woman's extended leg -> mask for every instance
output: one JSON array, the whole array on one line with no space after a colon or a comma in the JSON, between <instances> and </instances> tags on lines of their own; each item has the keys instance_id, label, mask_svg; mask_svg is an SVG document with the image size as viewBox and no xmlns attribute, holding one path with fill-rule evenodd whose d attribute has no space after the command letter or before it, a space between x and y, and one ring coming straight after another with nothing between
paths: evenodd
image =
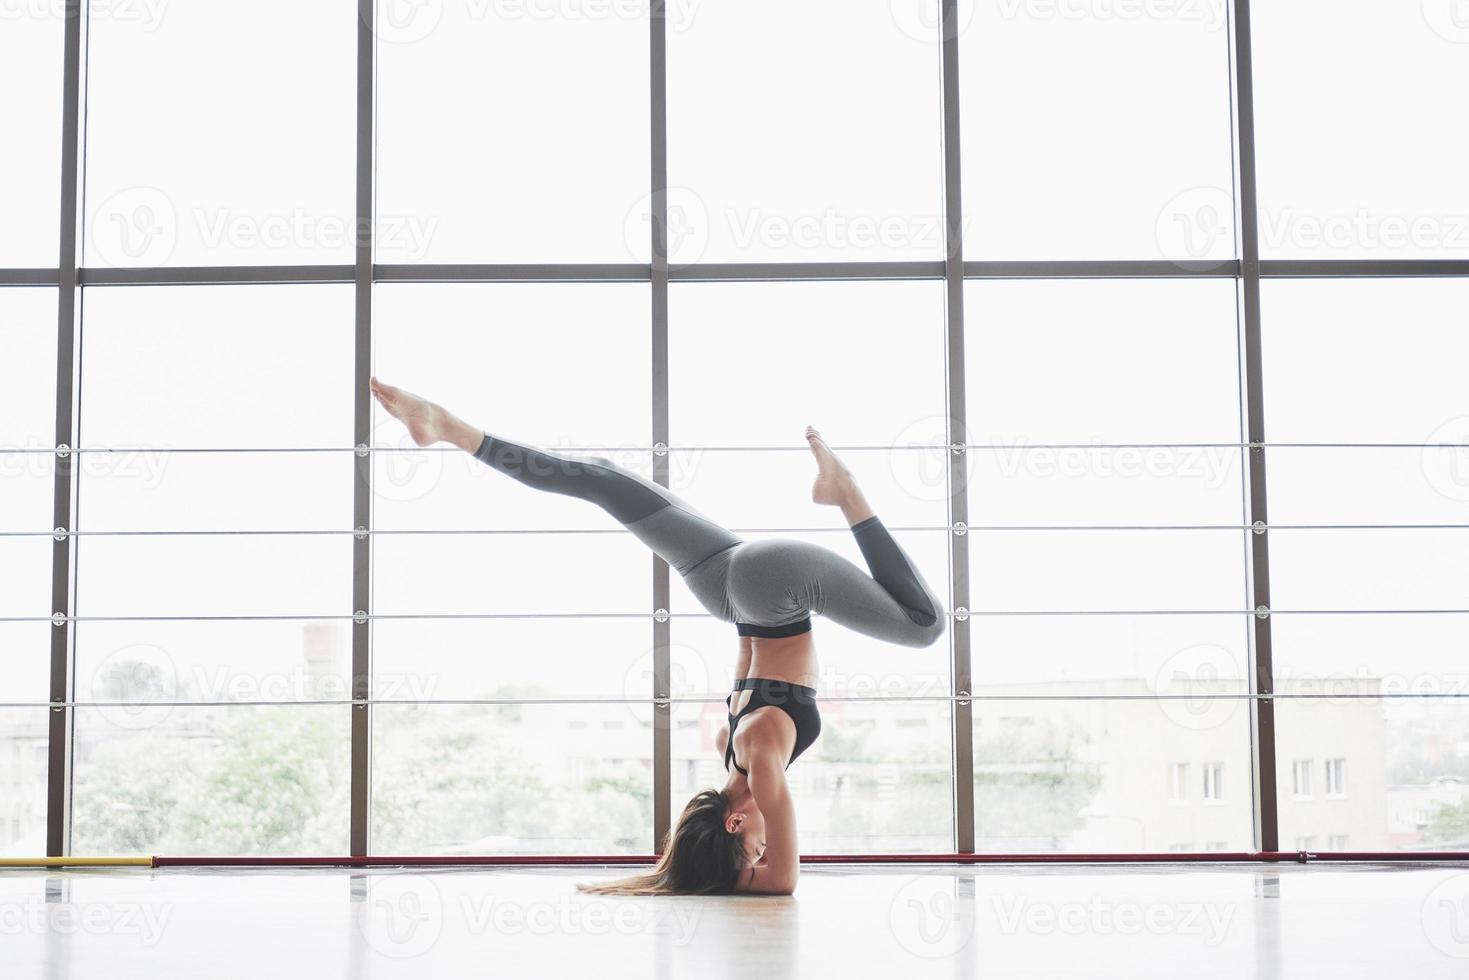
<instances>
[{"instance_id":1,"label":"woman's extended leg","mask_svg":"<svg viewBox=\"0 0 1469 980\"><path fill-rule=\"evenodd\" d=\"M573 458L490 434L464 422L436 404L372 378L371 389L385 409L407 426L414 441L421 447L445 440L532 489L576 497L598 505L680 573L703 605L717 616L733 622L733 611L724 592L722 576L711 574L689 576L689 571L744 540L702 514L674 493L601 457Z\"/></svg>"}]
</instances>

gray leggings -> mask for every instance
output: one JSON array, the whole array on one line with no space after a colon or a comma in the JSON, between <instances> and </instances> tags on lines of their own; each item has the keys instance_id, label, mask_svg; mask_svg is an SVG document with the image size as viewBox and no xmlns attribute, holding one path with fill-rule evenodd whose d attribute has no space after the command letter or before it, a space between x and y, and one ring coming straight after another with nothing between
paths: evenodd
<instances>
[{"instance_id":1,"label":"gray leggings","mask_svg":"<svg viewBox=\"0 0 1469 980\"><path fill-rule=\"evenodd\" d=\"M577 497L597 504L676 570L705 609L721 620L736 624L741 635L784 636L809 631L811 614L821 615L860 633L903 646L924 647L932 644L945 632L944 606L876 515L851 527L871 574L829 549L793 538L769 538L747 541L708 518L670 491L599 456L573 458L486 434L474 457L534 489Z\"/></svg>"}]
</instances>

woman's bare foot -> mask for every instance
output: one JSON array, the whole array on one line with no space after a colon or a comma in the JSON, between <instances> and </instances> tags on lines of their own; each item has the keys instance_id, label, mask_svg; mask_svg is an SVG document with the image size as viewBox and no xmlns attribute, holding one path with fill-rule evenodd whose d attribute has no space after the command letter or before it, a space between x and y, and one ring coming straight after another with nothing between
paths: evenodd
<instances>
[{"instance_id":1,"label":"woman's bare foot","mask_svg":"<svg viewBox=\"0 0 1469 980\"><path fill-rule=\"evenodd\" d=\"M375 376L370 381L370 389L378 401L389 414L405 424L415 444L419 446L428 446L441 441L453 441L456 419L439 406L403 389L380 382Z\"/></svg>"},{"instance_id":2,"label":"woman's bare foot","mask_svg":"<svg viewBox=\"0 0 1469 980\"><path fill-rule=\"evenodd\" d=\"M808 444L818 464L818 474L812 489L812 499L815 503L840 507L851 525L869 517L873 513L850 470L832 451L815 428L808 425L805 433Z\"/></svg>"}]
</instances>

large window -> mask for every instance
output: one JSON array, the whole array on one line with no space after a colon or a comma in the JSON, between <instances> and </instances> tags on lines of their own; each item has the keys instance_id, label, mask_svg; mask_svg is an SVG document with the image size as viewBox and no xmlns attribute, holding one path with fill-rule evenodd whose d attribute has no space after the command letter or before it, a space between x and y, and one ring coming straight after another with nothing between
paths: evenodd
<instances>
[{"instance_id":1,"label":"large window","mask_svg":"<svg viewBox=\"0 0 1469 980\"><path fill-rule=\"evenodd\" d=\"M448 446L418 448L366 395L368 372L432 397L490 432L576 454L596 453L666 485L747 539L790 536L863 560L839 513L811 503L807 423L836 446L951 615L941 642L901 650L817 620L824 734L790 773L804 853L1247 851L1257 847L1463 848L1469 820L1469 706L1462 667L1469 557L1469 330L1469 149L1455 96L1469 84L1469 31L1447 4L1325 0L1257 5L1246 38L1236 2L1069 3L963 0L708 0L693 4L363 4L178 0L164 7L16 4L0 30L0 129L0 828L0 852L237 853L649 854L692 792L724 781L719 732L739 641L630 535L590 504L531 491Z\"/></svg>"}]
</instances>

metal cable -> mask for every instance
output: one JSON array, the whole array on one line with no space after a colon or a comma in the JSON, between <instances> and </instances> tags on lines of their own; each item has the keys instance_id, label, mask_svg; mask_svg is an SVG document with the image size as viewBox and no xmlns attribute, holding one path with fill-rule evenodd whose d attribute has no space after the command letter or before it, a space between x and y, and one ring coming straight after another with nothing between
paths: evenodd
<instances>
[{"instance_id":1,"label":"metal cable","mask_svg":"<svg viewBox=\"0 0 1469 980\"><path fill-rule=\"evenodd\" d=\"M532 705L644 705L723 704L726 696L712 693L706 696L659 698L529 698L395 699L391 698L211 701L187 700L134 700L0 701L0 708L123 708L176 707L195 708L218 707L337 706L509 706ZM1369 700L1400 699L1469 699L1469 693L1428 693L1424 694L1347 692L1341 693L1238 693L1146 694L975 694L860 696L817 696L820 702L875 703L931 702L935 703L1065 701L1192 701L1196 700L1245 701L1350 699Z\"/></svg>"},{"instance_id":2,"label":"metal cable","mask_svg":"<svg viewBox=\"0 0 1469 980\"><path fill-rule=\"evenodd\" d=\"M351 621L362 623L378 620L468 620L513 619L656 619L714 619L710 613L680 613L661 611L650 613L585 612L575 613L518 612L514 613L372 613L313 615L288 614L284 615L257 614L104 616L0 616L0 623L47 622L58 626L66 622L140 622ZM1229 616L1240 615L1265 617L1279 615L1448 615L1469 614L1469 608L1329 609L1262 609L1209 609L979 610L949 610L945 616L960 621L977 617L1172 616Z\"/></svg>"},{"instance_id":3,"label":"metal cable","mask_svg":"<svg viewBox=\"0 0 1469 980\"><path fill-rule=\"evenodd\" d=\"M1126 442L1122 443L1067 443L884 445L844 445L830 447L835 451L872 452L973 450L999 452L1045 450L1186 449L1270 449L1439 448L1465 450L1464 443L1377 442L1183 442ZM52 447L0 447L0 454L68 455L73 454L134 454L138 453L181 454L294 453L353 453L364 456L373 453L462 453L459 448L451 446L410 447L395 446L325 447L81 447L62 450ZM809 446L784 444L764 446L704 445L692 446L540 446L555 453L588 453L773 452L809 452Z\"/></svg>"},{"instance_id":4,"label":"metal cable","mask_svg":"<svg viewBox=\"0 0 1469 980\"><path fill-rule=\"evenodd\" d=\"M625 528L404 529L183 529L0 531L0 538L133 537L218 536L321 536L350 535L361 537L392 535L568 535L629 534ZM1095 532L1118 531L1134 532L1310 530L1467 530L1469 523L1408 523L1274 524L1257 526L1231 523L1225 524L972 525L966 525L962 529L945 525L897 525L888 527L893 532L935 532L942 531L971 533L994 532ZM731 527L737 533L843 533L850 528L829 526L823 527Z\"/></svg>"}]
</instances>

